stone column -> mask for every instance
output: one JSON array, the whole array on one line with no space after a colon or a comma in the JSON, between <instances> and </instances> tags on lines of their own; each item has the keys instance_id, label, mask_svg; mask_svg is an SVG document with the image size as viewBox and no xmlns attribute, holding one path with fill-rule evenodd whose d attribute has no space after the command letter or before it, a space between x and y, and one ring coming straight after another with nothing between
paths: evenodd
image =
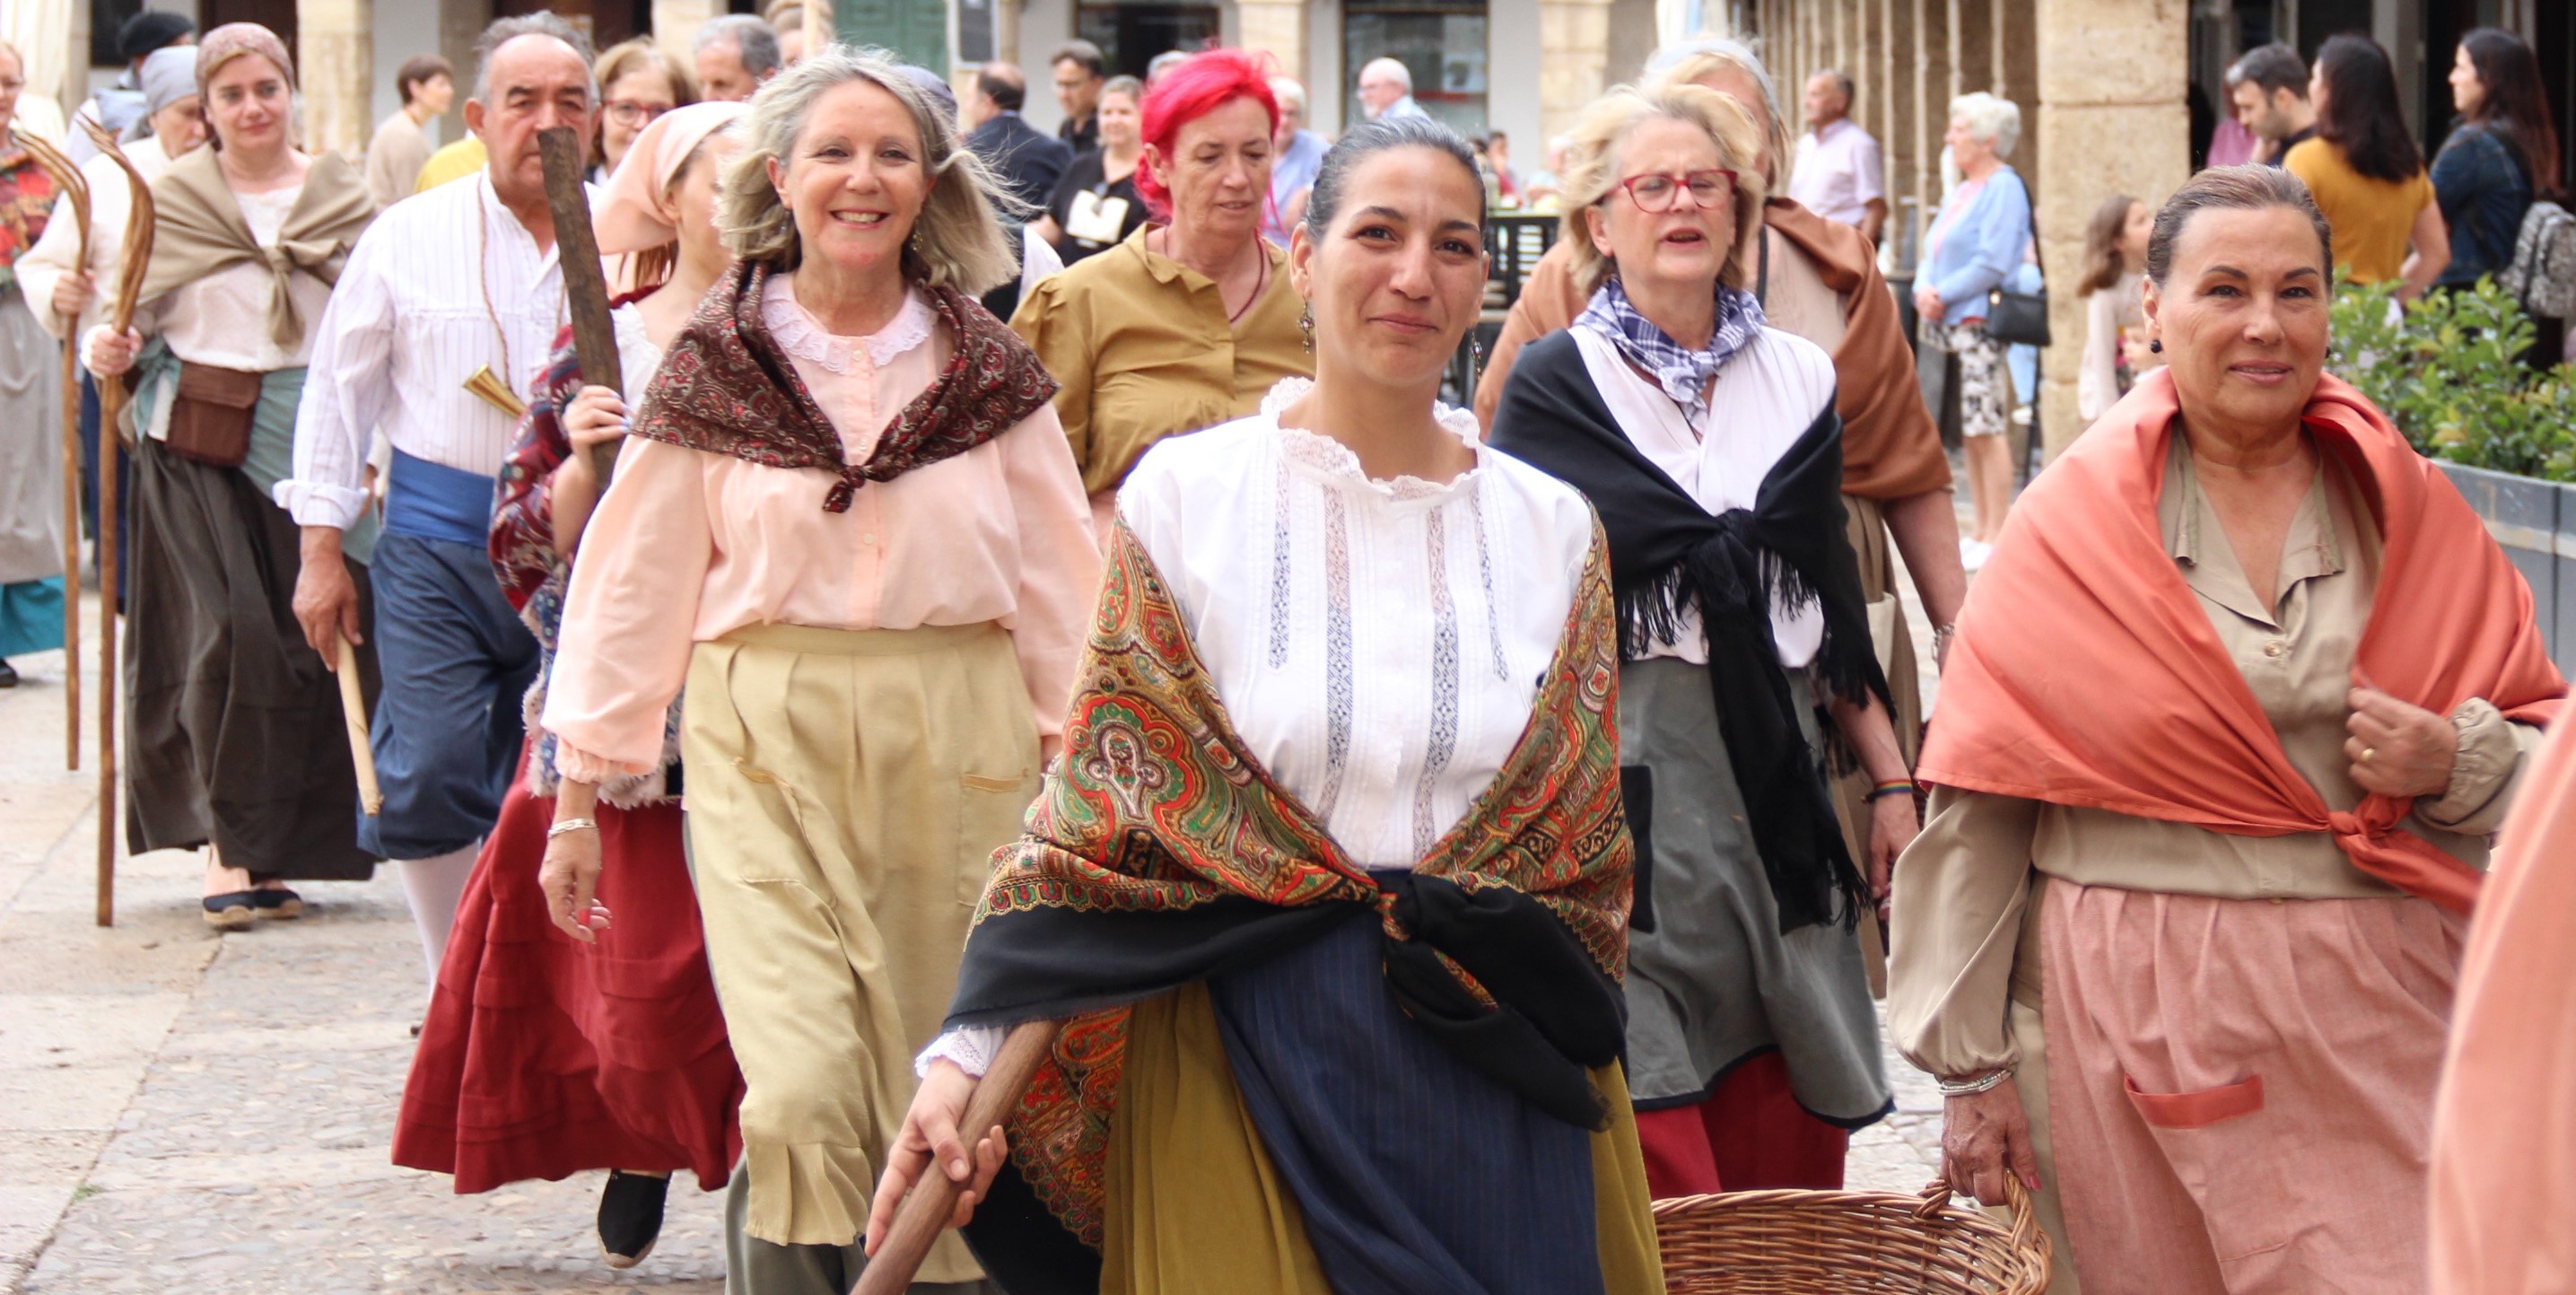
<instances>
[{"instance_id":1,"label":"stone column","mask_svg":"<svg viewBox=\"0 0 2576 1295\"><path fill-rule=\"evenodd\" d=\"M2036 185L2044 255L2052 271L2052 345L2044 354L2042 405L2047 451L2052 457L2083 431L2075 406L2076 377L2086 314L2071 286L2081 264L2084 226L2093 206L2106 195L2125 192L2157 205L2189 176L2187 0L2037 0L2040 159Z\"/></svg>"},{"instance_id":2,"label":"stone column","mask_svg":"<svg viewBox=\"0 0 2576 1295\"><path fill-rule=\"evenodd\" d=\"M1540 80L1541 136L1547 138L1570 131L1584 108L1606 89L1610 8L1607 0L1542 0L1539 6L1541 47Z\"/></svg>"},{"instance_id":3,"label":"stone column","mask_svg":"<svg viewBox=\"0 0 2576 1295\"><path fill-rule=\"evenodd\" d=\"M450 144L462 140L468 132L464 123L464 107L472 93L476 74L474 49L482 31L493 18L492 0L438 0L440 53L452 64L456 74L456 93L449 113L442 120L441 138Z\"/></svg>"},{"instance_id":4,"label":"stone column","mask_svg":"<svg viewBox=\"0 0 2576 1295\"><path fill-rule=\"evenodd\" d=\"M1307 32L1307 10L1304 0L1237 0L1236 9L1241 34L1240 47L1268 52L1277 59L1280 73L1304 83L1308 83ZM1309 85L1309 118L1313 116L1312 100L1318 92Z\"/></svg>"},{"instance_id":5,"label":"stone column","mask_svg":"<svg viewBox=\"0 0 2576 1295\"><path fill-rule=\"evenodd\" d=\"M725 0L653 0L651 13L653 34L657 44L665 52L679 59L683 66L694 67L694 41L698 28L708 21L728 12Z\"/></svg>"},{"instance_id":6,"label":"stone column","mask_svg":"<svg viewBox=\"0 0 2576 1295\"><path fill-rule=\"evenodd\" d=\"M298 0L298 78L303 104L303 145L309 152L337 151L354 160L361 157L372 132L372 38L373 0Z\"/></svg>"}]
</instances>

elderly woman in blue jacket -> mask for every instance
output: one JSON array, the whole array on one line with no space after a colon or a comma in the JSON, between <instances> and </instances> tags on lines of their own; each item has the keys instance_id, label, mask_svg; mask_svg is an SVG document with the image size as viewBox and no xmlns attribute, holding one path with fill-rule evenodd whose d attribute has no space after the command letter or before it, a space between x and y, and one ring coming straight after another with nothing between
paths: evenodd
<instances>
[{"instance_id":1,"label":"elderly woman in blue jacket","mask_svg":"<svg viewBox=\"0 0 2576 1295\"><path fill-rule=\"evenodd\" d=\"M1928 230L1916 276L1916 301L1924 342L1957 356L1960 425L1975 516L1973 531L1961 541L1963 562L1971 571L1981 566L2001 530L2013 494L2014 472L2004 437L2015 398L2005 346L1985 333L1989 294L2022 267L2033 235L2030 197L2020 177L2006 162L2022 130L2019 109L2010 101L1980 91L1953 99L1944 140L1963 179Z\"/></svg>"}]
</instances>

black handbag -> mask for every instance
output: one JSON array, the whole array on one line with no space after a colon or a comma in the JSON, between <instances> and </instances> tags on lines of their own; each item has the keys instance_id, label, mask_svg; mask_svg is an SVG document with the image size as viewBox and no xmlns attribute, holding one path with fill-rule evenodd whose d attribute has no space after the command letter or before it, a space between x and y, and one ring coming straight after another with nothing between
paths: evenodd
<instances>
[{"instance_id":1,"label":"black handbag","mask_svg":"<svg viewBox=\"0 0 2576 1295\"><path fill-rule=\"evenodd\" d=\"M2000 286L1990 292L1984 330L1988 338L2007 345L2018 344L2046 347L2051 344L2048 295L2045 283L2044 255L2037 260L2043 283L2037 292L2023 292ZM2034 204L2030 223L2035 256L2039 247ZM2031 201L2025 184L2026 203Z\"/></svg>"}]
</instances>

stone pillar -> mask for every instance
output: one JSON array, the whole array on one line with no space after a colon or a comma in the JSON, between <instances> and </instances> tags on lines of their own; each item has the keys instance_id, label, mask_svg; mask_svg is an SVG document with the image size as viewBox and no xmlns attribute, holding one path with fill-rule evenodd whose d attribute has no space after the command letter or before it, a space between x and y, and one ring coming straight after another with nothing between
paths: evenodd
<instances>
[{"instance_id":1,"label":"stone pillar","mask_svg":"<svg viewBox=\"0 0 2576 1295\"><path fill-rule=\"evenodd\" d=\"M1540 84L1541 132L1543 139L1570 131L1584 108L1606 89L1610 8L1607 0L1540 0L1540 36L1541 45Z\"/></svg>"},{"instance_id":2,"label":"stone pillar","mask_svg":"<svg viewBox=\"0 0 2576 1295\"><path fill-rule=\"evenodd\" d=\"M373 0L298 0L298 78L303 104L303 145L309 152L337 151L354 160L361 157L372 132L373 61L372 56Z\"/></svg>"},{"instance_id":3,"label":"stone pillar","mask_svg":"<svg viewBox=\"0 0 2576 1295\"><path fill-rule=\"evenodd\" d=\"M2082 431L2075 405L2076 377L2086 315L2071 286L2081 264L2084 226L2093 206L2106 195L2125 192L2157 205L2189 176L2187 0L2037 0L2037 23L2040 155L2036 185L2044 255L2052 270L2052 332L2055 343L2045 353L2041 400L2048 453L2053 457Z\"/></svg>"},{"instance_id":4,"label":"stone pillar","mask_svg":"<svg viewBox=\"0 0 2576 1295\"><path fill-rule=\"evenodd\" d=\"M683 66L694 67L693 43L698 28L706 22L728 12L725 0L653 0L651 13L653 34L657 44L663 51L679 59Z\"/></svg>"},{"instance_id":5,"label":"stone pillar","mask_svg":"<svg viewBox=\"0 0 2576 1295\"><path fill-rule=\"evenodd\" d=\"M1308 82L1307 33L1307 11L1304 0L1238 0L1235 6L1241 33L1239 44L1242 48L1265 51L1275 56L1281 74L1297 79L1302 84ZM1310 86L1309 120L1313 117L1312 100L1318 91Z\"/></svg>"},{"instance_id":6,"label":"stone pillar","mask_svg":"<svg viewBox=\"0 0 2576 1295\"><path fill-rule=\"evenodd\" d=\"M442 120L441 139L451 143L462 140L467 134L463 112L465 104L473 93L476 74L475 46L483 30L493 18L492 0L438 0L440 53L454 66L456 74L456 93L449 113Z\"/></svg>"}]
</instances>

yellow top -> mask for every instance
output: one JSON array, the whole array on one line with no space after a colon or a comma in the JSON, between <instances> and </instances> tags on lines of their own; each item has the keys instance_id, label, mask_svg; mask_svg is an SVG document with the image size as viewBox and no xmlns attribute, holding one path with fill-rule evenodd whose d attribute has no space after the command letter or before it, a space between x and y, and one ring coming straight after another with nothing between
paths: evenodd
<instances>
[{"instance_id":1,"label":"yellow top","mask_svg":"<svg viewBox=\"0 0 2576 1295\"><path fill-rule=\"evenodd\" d=\"M1312 374L1298 321L1305 303L1288 282L1285 252L1268 246L1270 282L1240 321L1230 323L1216 282L1147 247L1148 224L1119 245L1038 282L1009 321L1063 386L1054 401L1088 493L1096 497L1115 489L1146 450L1165 436L1196 431L1257 412L1262 397L1282 378Z\"/></svg>"},{"instance_id":2,"label":"yellow top","mask_svg":"<svg viewBox=\"0 0 2576 1295\"><path fill-rule=\"evenodd\" d=\"M459 140L439 148L422 168L414 188L415 193L424 192L453 180L465 178L485 168L488 158L484 142L477 136L469 134Z\"/></svg>"},{"instance_id":3,"label":"yellow top","mask_svg":"<svg viewBox=\"0 0 2576 1295\"><path fill-rule=\"evenodd\" d=\"M2419 211L2437 200L2428 175L2420 169L2406 181L2391 182L2366 177L2354 170L2338 147L2315 137L2293 146L2284 159L2286 168L2306 183L2330 225L2336 264L2348 268L2355 282L2375 283L2398 277L2408 252L2411 229Z\"/></svg>"}]
</instances>

